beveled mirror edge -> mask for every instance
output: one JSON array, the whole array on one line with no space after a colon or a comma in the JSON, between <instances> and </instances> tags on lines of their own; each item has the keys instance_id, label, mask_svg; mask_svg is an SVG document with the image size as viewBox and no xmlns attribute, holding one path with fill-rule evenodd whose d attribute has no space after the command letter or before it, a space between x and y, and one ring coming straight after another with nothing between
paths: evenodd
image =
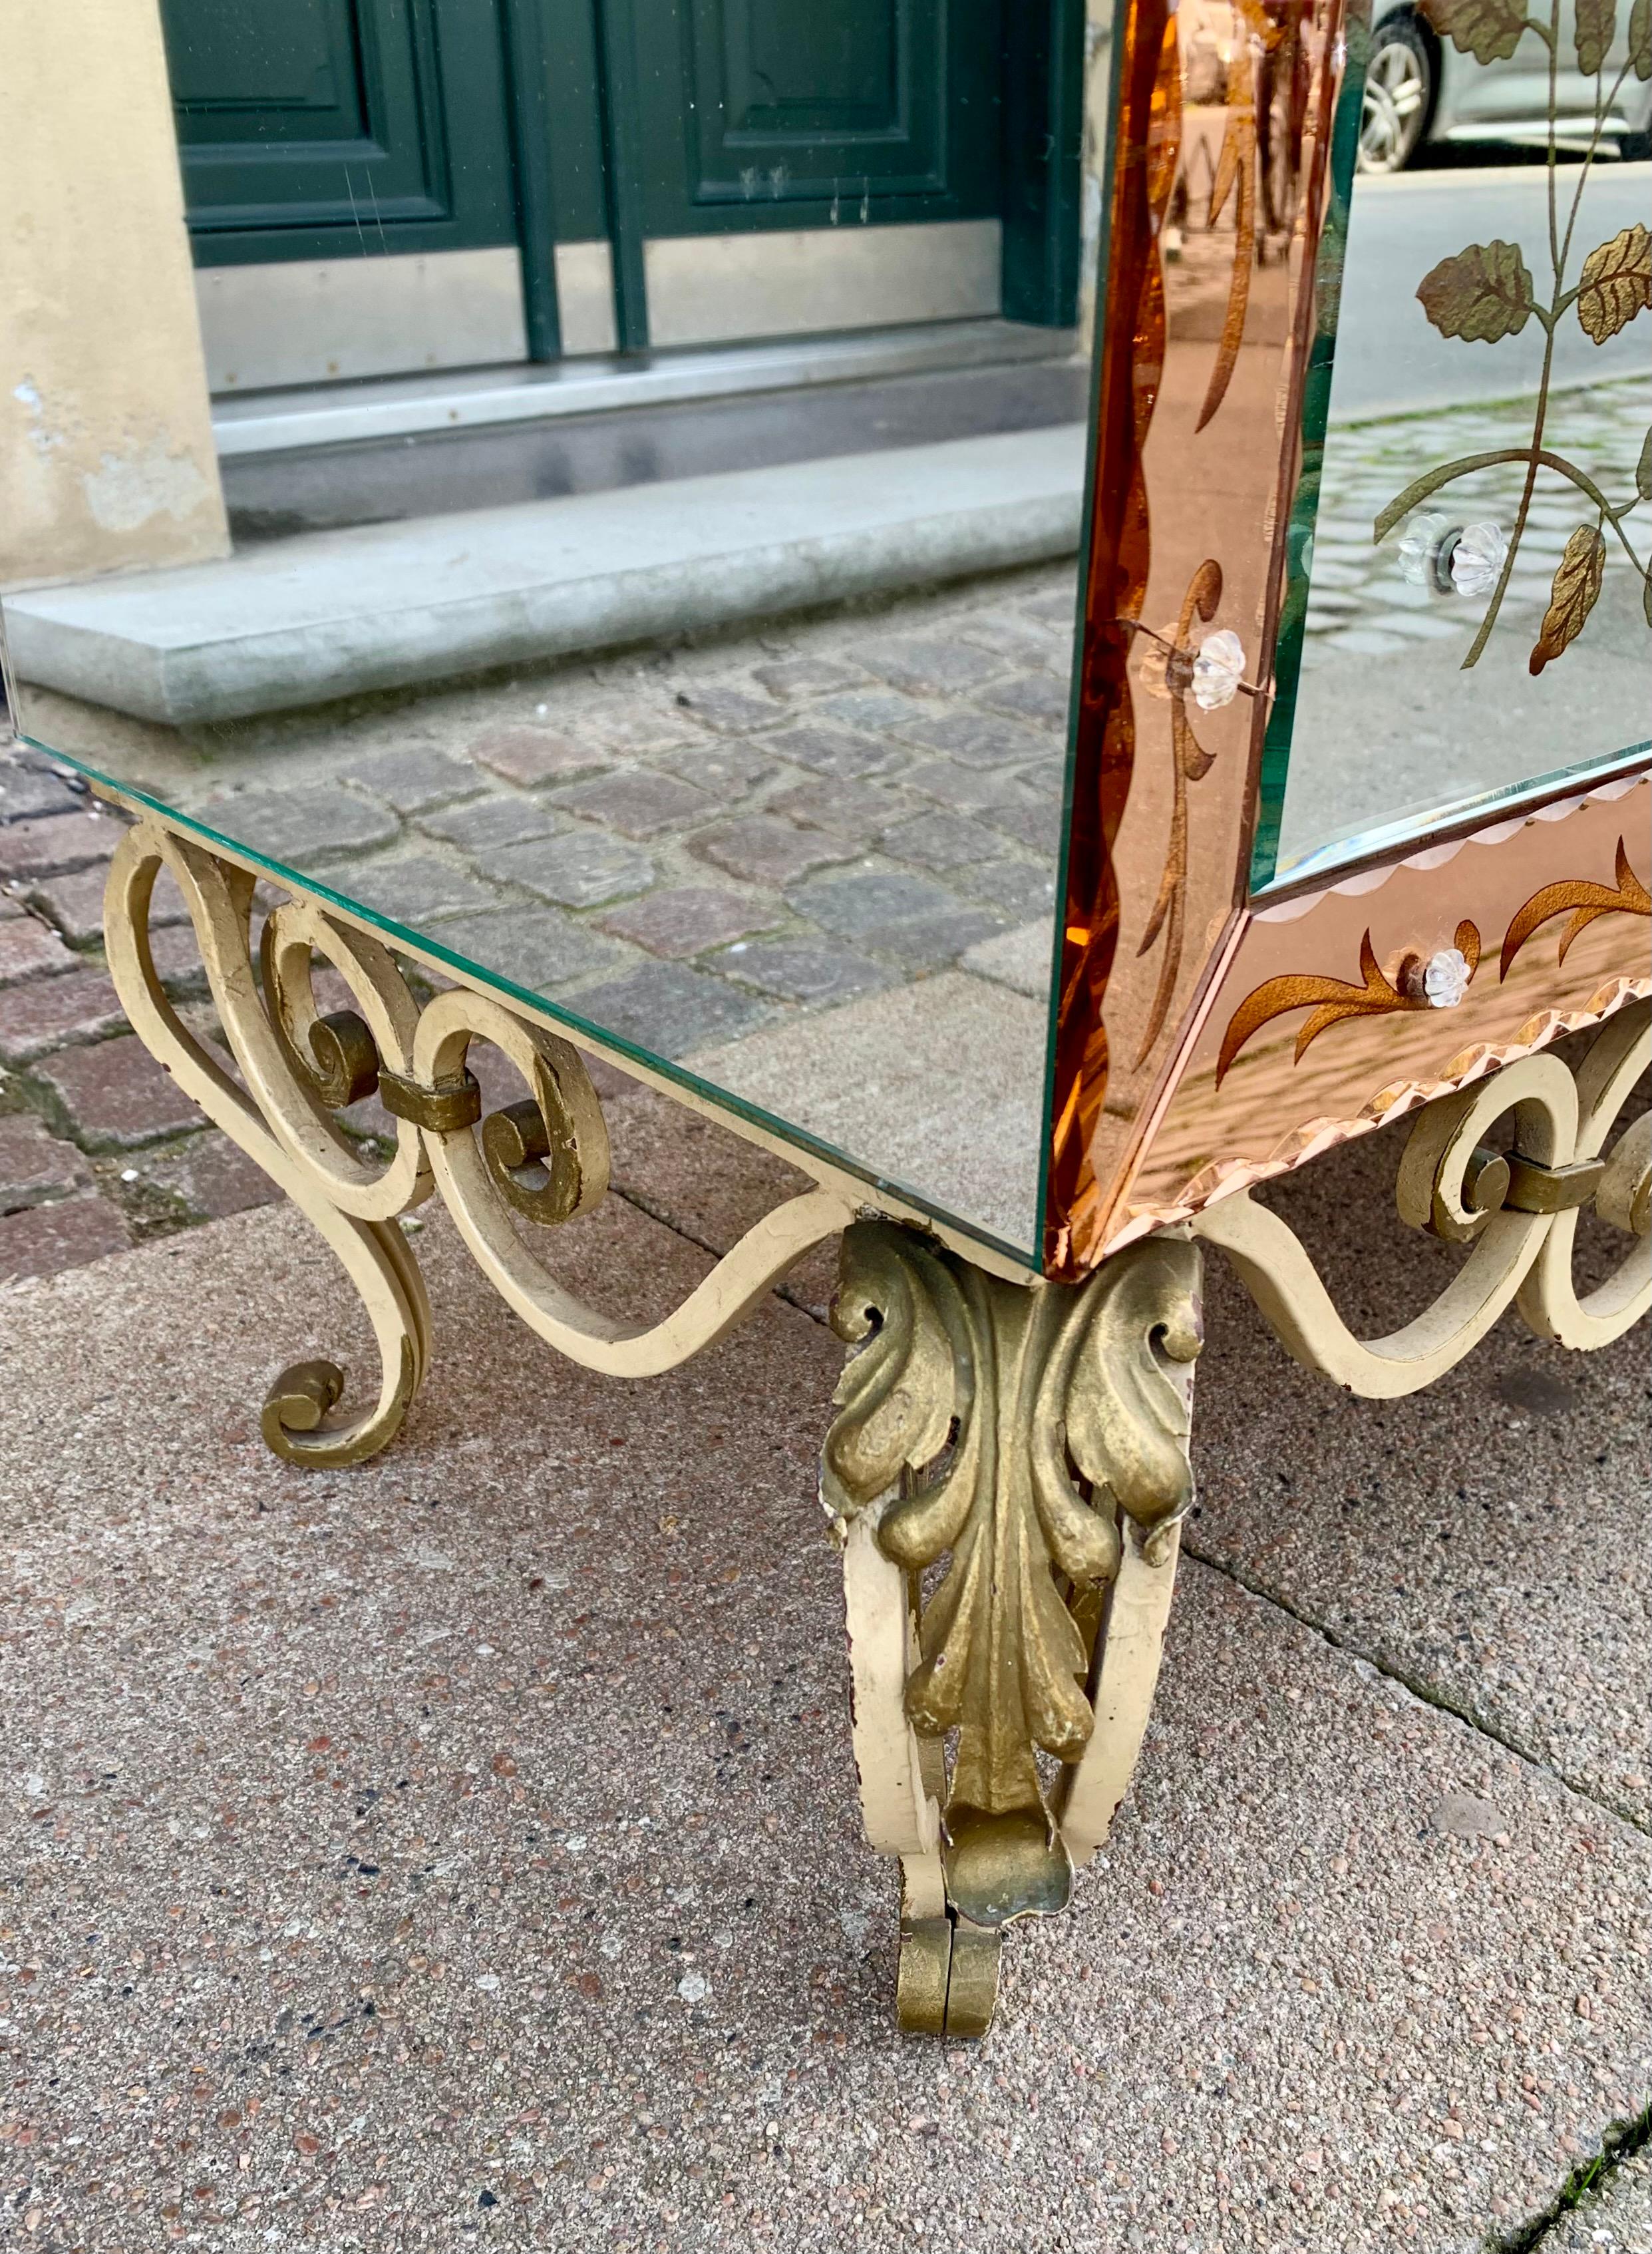
<instances>
[{"instance_id":1,"label":"beveled mirror edge","mask_svg":"<svg viewBox=\"0 0 1652 2254\"><path fill-rule=\"evenodd\" d=\"M1455 802L1420 828L1416 819L1399 818L1351 837L1292 865L1265 885L1252 885L1248 904L1259 913L1390 868L1419 850L1468 837L1494 825L1536 816L1544 808L1639 774L1652 764L1652 740L1636 743L1614 754L1593 758Z\"/></svg>"},{"instance_id":2,"label":"beveled mirror edge","mask_svg":"<svg viewBox=\"0 0 1652 2254\"><path fill-rule=\"evenodd\" d=\"M7 641L4 600L0 598L0 746L23 738L24 727L18 689Z\"/></svg>"}]
</instances>

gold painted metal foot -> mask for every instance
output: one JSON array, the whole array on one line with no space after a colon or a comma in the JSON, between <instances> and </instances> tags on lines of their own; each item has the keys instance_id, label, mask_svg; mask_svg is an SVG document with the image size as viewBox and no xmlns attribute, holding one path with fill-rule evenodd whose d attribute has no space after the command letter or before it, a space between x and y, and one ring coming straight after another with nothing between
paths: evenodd
<instances>
[{"instance_id":1,"label":"gold painted metal foot","mask_svg":"<svg viewBox=\"0 0 1652 2254\"><path fill-rule=\"evenodd\" d=\"M902 1863L904 1902L898 2012L908 2031L979 2035L993 2016L1001 1929L1018 1918L1056 1914L1070 1900L1074 1872L1100 1844L1127 1784L1145 1726L1173 1578L1180 1522L1193 1497L1187 1449L1192 1364L1200 1347L1197 1247L1166 1237L1124 1251L1081 1286L1004 1281L894 1223L866 1220L846 1232L833 1325L853 1348L822 1460L822 1494L844 1550L858 1762L869 1838Z\"/></svg>"},{"instance_id":2,"label":"gold painted metal foot","mask_svg":"<svg viewBox=\"0 0 1652 2254\"><path fill-rule=\"evenodd\" d=\"M903 2033L976 2040L987 2034L997 2006L1001 1930L977 1926L961 1917L951 1915L902 1924L897 1989L897 2019Z\"/></svg>"}]
</instances>

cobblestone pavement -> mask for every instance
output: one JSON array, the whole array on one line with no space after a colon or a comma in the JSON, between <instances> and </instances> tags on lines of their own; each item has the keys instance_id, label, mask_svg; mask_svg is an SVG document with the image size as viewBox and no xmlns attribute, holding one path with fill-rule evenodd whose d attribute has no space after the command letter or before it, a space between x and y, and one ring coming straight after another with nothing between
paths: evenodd
<instances>
[{"instance_id":1,"label":"cobblestone pavement","mask_svg":"<svg viewBox=\"0 0 1652 2254\"><path fill-rule=\"evenodd\" d=\"M0 753L0 1280L78 1266L151 1235L271 1200L275 1187L219 1133L204 1131L200 1116L130 1031L103 966L99 934L102 877L122 825L39 764ZM199 966L190 933L178 928L181 902L156 935L158 966L175 998L186 1005L198 992Z\"/></svg>"},{"instance_id":2,"label":"cobblestone pavement","mask_svg":"<svg viewBox=\"0 0 1652 2254\"><path fill-rule=\"evenodd\" d=\"M537 676L219 732L195 747L52 697L34 699L29 718L42 735L322 880L654 1054L671 1058L942 970L970 956L989 995L1000 958L989 943L1031 928L1036 942L1011 961L1046 961L1058 833L1074 580L1060 568L677 653L656 649ZM121 825L56 774L12 765L0 845L0 1275L52 1272L158 1232L267 1200L265 1179L200 1116L128 1032L102 963L102 875ZM158 967L210 1032L192 934L160 892ZM384 1124L369 1103L346 1123L366 1134Z\"/></svg>"},{"instance_id":3,"label":"cobblestone pavement","mask_svg":"<svg viewBox=\"0 0 1652 2254\"><path fill-rule=\"evenodd\" d=\"M1427 466L1517 444L1530 435L1530 402L1523 414L1493 406L1375 421L1337 430L1327 442L1307 616L1305 670L1334 662L1337 651L1372 656L1395 654L1424 642L1460 640L1464 606L1441 600L1402 578L1397 559L1398 530L1379 546L1371 539L1374 518ZM1628 497L1652 410L1652 381L1636 379L1556 397L1545 438L1618 500ZM1506 602L1517 610L1547 604L1554 571L1569 536L1590 513L1586 502L1555 479L1544 478L1534 496ZM1462 479L1426 507L1445 510L1456 519L1488 517L1512 523L1524 473L1519 465L1506 465Z\"/></svg>"},{"instance_id":4,"label":"cobblestone pavement","mask_svg":"<svg viewBox=\"0 0 1652 2254\"><path fill-rule=\"evenodd\" d=\"M946 967L998 932L1050 916L1059 831L1074 592L1071 569L1057 567L676 651L656 648L533 676L200 733L187 740L207 759L179 758L177 738L128 737L102 760L122 780L150 781L174 804L287 865L333 881L359 900L664 1058ZM95 764L107 718L42 699L41 731Z\"/></svg>"},{"instance_id":5,"label":"cobblestone pavement","mask_svg":"<svg viewBox=\"0 0 1652 2254\"><path fill-rule=\"evenodd\" d=\"M30 708L42 735L470 958L654 1054L687 1059L955 969L970 975L961 1020L1009 1041L1011 996L1041 999L1058 846L1074 598L1071 569L1046 568L681 648L654 647L530 675L175 736L43 695ZM44 1270L96 1256L138 1236L264 1200L262 1177L197 1118L122 1026L98 949L102 871L117 830L49 774L10 785L14 819L0 836L0 1273ZM1355 425L1333 437L1316 542L1306 664L1311 675L1340 658L1334 701L1374 719L1370 695L1394 693L1393 657L1460 636L1462 619L1399 576L1393 542L1373 547L1370 519L1418 471L1422 431L1431 460L1508 441L1507 408ZM1557 400L1554 441L1614 492L1642 441L1652 385L1639 380ZM1509 601L1538 604L1578 514L1572 498L1544 489L1535 501ZM1292 807L1308 822L1311 790L1331 793L1323 835L1354 787L1391 807L1397 783L1374 751L1355 787L1349 747L1326 738L1318 774L1293 779ZM1465 506L1510 514L1514 472L1491 471L1461 486ZM192 935L173 927L159 934L162 969L186 996L195 960ZM1305 694L1298 726L1312 733L1329 676ZM348 1123L367 1133L380 1123L368 1107Z\"/></svg>"}]
</instances>

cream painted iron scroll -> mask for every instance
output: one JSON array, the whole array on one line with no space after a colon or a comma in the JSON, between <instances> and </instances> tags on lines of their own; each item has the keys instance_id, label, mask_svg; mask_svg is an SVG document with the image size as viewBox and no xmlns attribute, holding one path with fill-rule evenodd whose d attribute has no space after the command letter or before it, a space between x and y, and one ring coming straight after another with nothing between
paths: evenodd
<instances>
[{"instance_id":1,"label":"cream painted iron scroll","mask_svg":"<svg viewBox=\"0 0 1652 2254\"><path fill-rule=\"evenodd\" d=\"M1575 1073L1554 1050L1524 1057L1418 1114L1399 1172L1401 1215L1466 1250L1461 1267L1432 1306L1388 1339L1354 1339L1288 1224L1242 1192L1110 1258L1078 1285L995 1274L908 1222L876 1214L835 1183L790 1200L747 1232L668 1317L643 1327L591 1310L557 1283L536 1249L545 1230L593 1209L608 1189L607 1129L579 1054L547 1026L462 986L421 1004L382 942L304 895L270 911L254 960L254 876L147 816L122 841L109 872L104 926L111 976L135 1030L184 1088L303 1210L337 1255L368 1308L381 1361L377 1400L346 1415L338 1367L315 1359L283 1371L265 1401L263 1434L280 1456L318 1466L360 1461L395 1436L429 1362L429 1305L399 1217L438 1194L485 1276L532 1330L582 1366L624 1377L666 1371L724 1334L811 1245L845 1233L834 1326L851 1348L822 1459L822 1492L842 1551L853 1686L852 1731L868 1838L903 1872L898 2012L909 2030L979 2035L992 2019L1004 1927L1061 1910L1127 1791L1152 1705L1192 1480L1188 1446L1193 1366L1200 1345L1199 1241L1222 1248L1292 1354L1354 1392L1388 1397L1418 1390L1454 1366L1512 1304L1540 1334L1576 1348L1609 1343L1652 1303L1652 1121L1612 1132L1652 1054L1652 1004L1625 1008L1601 1028ZM163 868L177 881L193 923L228 1056L187 1026L164 990L147 937L152 889ZM1574 1239L1586 1206L1629 1242L1607 1280L1581 1295L1573 1279ZM366 1156L335 1116L374 1090L396 1124L392 1155ZM498 1049L522 1081L522 1098L488 1112L467 1060L477 1041ZM349 990L349 1008L319 1010L312 980L320 956Z\"/></svg>"},{"instance_id":2,"label":"cream painted iron scroll","mask_svg":"<svg viewBox=\"0 0 1652 2254\"><path fill-rule=\"evenodd\" d=\"M612 1376L642 1377L670 1369L725 1334L806 1250L841 1230L854 1209L836 1190L816 1188L785 1203L747 1232L674 1312L654 1326L635 1326L587 1307L558 1284L519 1229L514 1215L563 1222L595 1206L607 1188L609 1152L600 1108L582 1060L569 1042L462 987L420 1006L384 944L303 898L276 906L265 921L260 991L250 940L254 878L158 823L144 821L130 830L114 856L106 894L105 934L111 978L134 1029L189 1096L299 1206L338 1256L370 1316L382 1365L378 1401L353 1418L340 1413L344 1378L330 1362L309 1361L281 1374L264 1404L263 1435L280 1456L318 1466L358 1462L384 1446L399 1428L430 1360L429 1302L398 1218L438 1191L487 1278L528 1325L570 1360ZM177 882L192 920L234 1073L186 1026L162 988L147 938L150 893L163 866ZM396 1152L387 1162L364 1158L332 1115L376 1088L396 1124ZM466 1055L478 1040L498 1046L523 1078L525 1099L485 1119ZM319 954L351 990L351 1010L318 1013L310 971Z\"/></svg>"},{"instance_id":3,"label":"cream painted iron scroll","mask_svg":"<svg viewBox=\"0 0 1652 2254\"><path fill-rule=\"evenodd\" d=\"M1297 1360L1358 1395L1390 1398L1422 1389L1461 1362L1512 1303L1537 1334L1575 1349L1598 1348L1621 1335L1652 1306L1652 1236L1648 1234L1649 1131L1645 1117L1630 1125L1602 1161L1611 1129L1652 1059L1652 1004L1625 1008L1597 1033L1576 1074L1553 1050L1519 1059L1489 1078L1431 1104L1417 1117L1402 1165L1397 1194L1403 1219L1472 1249L1447 1289L1415 1320L1388 1337L1363 1343L1348 1329L1304 1248L1284 1220L1242 1192L1206 1208L1191 1223L1195 1236L1224 1250L1275 1333ZM1572 1256L1579 1214L1587 1206L1632 1241L1612 1276L1582 1298L1572 1282ZM1487 1147L1486 1136L1512 1113L1515 1141L1508 1157Z\"/></svg>"}]
</instances>

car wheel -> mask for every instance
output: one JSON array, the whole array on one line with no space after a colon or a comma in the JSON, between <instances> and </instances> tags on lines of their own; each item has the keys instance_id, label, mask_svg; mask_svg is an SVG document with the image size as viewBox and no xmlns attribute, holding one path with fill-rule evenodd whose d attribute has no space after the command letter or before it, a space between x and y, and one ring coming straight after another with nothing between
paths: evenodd
<instances>
[{"instance_id":1,"label":"car wheel","mask_svg":"<svg viewBox=\"0 0 1652 2254\"><path fill-rule=\"evenodd\" d=\"M1433 85L1433 64L1423 35L1410 19L1398 17L1379 26L1373 36L1373 50L1365 83L1358 160L1359 171L1368 173L1396 173L1404 168L1422 141L1430 110Z\"/></svg>"}]
</instances>

